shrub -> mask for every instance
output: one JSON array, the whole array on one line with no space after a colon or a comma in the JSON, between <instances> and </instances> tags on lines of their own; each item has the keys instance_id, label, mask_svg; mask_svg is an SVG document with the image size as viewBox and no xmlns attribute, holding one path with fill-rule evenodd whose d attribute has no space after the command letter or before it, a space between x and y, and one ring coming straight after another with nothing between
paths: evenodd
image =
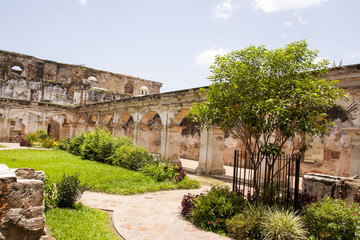
<instances>
[{"instance_id":1,"label":"shrub","mask_svg":"<svg viewBox=\"0 0 360 240\"><path fill-rule=\"evenodd\" d=\"M92 131L85 134L83 143L80 148L81 150L81 155L84 159L88 159L94 161L103 162L114 153L115 149L115 139L110 133L108 130L104 130L97 128L96 127L95 131Z\"/></svg>"},{"instance_id":2,"label":"shrub","mask_svg":"<svg viewBox=\"0 0 360 240\"><path fill-rule=\"evenodd\" d=\"M31 146L36 147L51 148L57 146L57 144L55 138L51 138L43 129L40 129L36 131L27 135L25 139L27 141L31 143Z\"/></svg>"},{"instance_id":3,"label":"shrub","mask_svg":"<svg viewBox=\"0 0 360 240\"><path fill-rule=\"evenodd\" d=\"M67 176L64 174L61 181L58 185L57 187L58 191L58 196L59 200L58 202L58 206L64 208L72 208L77 200L80 198L85 189L85 186L81 185L80 186L80 181L78 178L78 174Z\"/></svg>"},{"instance_id":4,"label":"shrub","mask_svg":"<svg viewBox=\"0 0 360 240\"><path fill-rule=\"evenodd\" d=\"M145 149L141 147L137 146L135 146L123 145L116 149L113 155L109 157L109 158L105 161L113 165L122 167L131 170L137 171L144 167L145 165L153 163L153 158L149 152Z\"/></svg>"},{"instance_id":5,"label":"shrub","mask_svg":"<svg viewBox=\"0 0 360 240\"><path fill-rule=\"evenodd\" d=\"M312 195L306 192L301 192L303 193L299 193L299 204L298 202L299 210L300 210L304 209L306 206L317 201L318 201L318 199L316 195Z\"/></svg>"},{"instance_id":6,"label":"shrub","mask_svg":"<svg viewBox=\"0 0 360 240\"><path fill-rule=\"evenodd\" d=\"M21 139L20 142L20 146L27 147L31 147L31 142L24 139Z\"/></svg>"},{"instance_id":7,"label":"shrub","mask_svg":"<svg viewBox=\"0 0 360 240\"><path fill-rule=\"evenodd\" d=\"M264 216L261 222L261 231L262 239L267 240L294 240L307 239L307 232L304 224L300 216L298 216L293 212L288 210L284 210L277 208L269 208L264 212Z\"/></svg>"},{"instance_id":8,"label":"shrub","mask_svg":"<svg viewBox=\"0 0 360 240\"><path fill-rule=\"evenodd\" d=\"M72 138L63 138L65 139L61 139L58 143L57 149L62 150L63 150L67 151L70 145L70 142Z\"/></svg>"},{"instance_id":9,"label":"shrub","mask_svg":"<svg viewBox=\"0 0 360 240\"><path fill-rule=\"evenodd\" d=\"M48 176L47 176L44 182L44 199L45 211L49 210L57 207L59 199L57 190L56 183L50 180Z\"/></svg>"},{"instance_id":10,"label":"shrub","mask_svg":"<svg viewBox=\"0 0 360 240\"><path fill-rule=\"evenodd\" d=\"M360 227L359 223L360 219L360 215L359 204L355 203L351 204L344 200L340 199L333 199L329 197L326 197L320 201L314 203L305 208L303 212L303 217L306 224L307 225L312 236L319 239L360 239Z\"/></svg>"},{"instance_id":11,"label":"shrub","mask_svg":"<svg viewBox=\"0 0 360 240\"><path fill-rule=\"evenodd\" d=\"M196 200L194 209L191 217L191 221L196 225L206 230L212 231L220 233L226 232L225 221L241 211L244 206L245 200L237 195L236 193L231 191L228 187L212 187L210 191L205 195L199 196Z\"/></svg>"},{"instance_id":12,"label":"shrub","mask_svg":"<svg viewBox=\"0 0 360 240\"><path fill-rule=\"evenodd\" d=\"M81 146L83 145L85 138L86 131L82 133L75 136L70 139L67 145L67 150L71 153L77 155L81 155Z\"/></svg>"},{"instance_id":13,"label":"shrub","mask_svg":"<svg viewBox=\"0 0 360 240\"><path fill-rule=\"evenodd\" d=\"M231 219L226 220L226 228L228 232L228 236L239 240L246 239L260 239L261 236L260 231L260 226L261 222L265 209L264 205L256 205L248 204L241 213L236 215Z\"/></svg>"},{"instance_id":14,"label":"shrub","mask_svg":"<svg viewBox=\"0 0 360 240\"><path fill-rule=\"evenodd\" d=\"M180 167L169 162L162 161L158 161L151 164L145 165L142 169L142 171L145 175L150 176L159 182L163 181L167 181L180 182L186 175L185 171L184 170L180 165Z\"/></svg>"},{"instance_id":15,"label":"shrub","mask_svg":"<svg viewBox=\"0 0 360 240\"><path fill-rule=\"evenodd\" d=\"M184 195L182 200L181 205L182 208L181 213L185 218L190 219L193 210L195 206L195 199L200 196L193 194L189 193L186 195Z\"/></svg>"}]
</instances>

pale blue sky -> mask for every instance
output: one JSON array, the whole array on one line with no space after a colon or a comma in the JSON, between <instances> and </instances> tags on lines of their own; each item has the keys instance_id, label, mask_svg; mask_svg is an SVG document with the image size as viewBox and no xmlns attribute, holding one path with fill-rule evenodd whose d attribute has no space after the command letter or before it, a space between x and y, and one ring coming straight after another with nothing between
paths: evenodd
<instances>
[{"instance_id":1,"label":"pale blue sky","mask_svg":"<svg viewBox=\"0 0 360 240\"><path fill-rule=\"evenodd\" d=\"M253 45L265 45L269 48L281 47L295 40L307 39L311 49L319 49L319 56L339 63L342 59L343 65L360 63L360 0L354 0L101 0L0 0L0 20L1 24L0 49L27 54L40 58L71 64L84 64L89 67L119 73L127 74L150 80L163 82L162 92L184 89L208 85L209 67L215 53L223 53Z\"/></svg>"}]
</instances>

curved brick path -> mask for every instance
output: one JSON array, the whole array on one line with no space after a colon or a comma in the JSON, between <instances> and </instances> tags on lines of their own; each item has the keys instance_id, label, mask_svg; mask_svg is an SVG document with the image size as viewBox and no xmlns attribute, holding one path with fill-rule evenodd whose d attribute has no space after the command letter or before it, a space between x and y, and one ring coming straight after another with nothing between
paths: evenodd
<instances>
[{"instance_id":1,"label":"curved brick path","mask_svg":"<svg viewBox=\"0 0 360 240\"><path fill-rule=\"evenodd\" d=\"M125 196L91 192L85 192L80 200L86 205L96 208L113 211L113 224L122 237L127 240L174 240L178 239L185 240L191 240L200 239L213 240L217 239L222 240L231 239L226 237L202 230L185 220L180 213L180 208L182 197L189 192L194 193L199 193L205 191L205 188L195 190L187 190L165 191L135 195L131 195Z\"/></svg>"}]
</instances>

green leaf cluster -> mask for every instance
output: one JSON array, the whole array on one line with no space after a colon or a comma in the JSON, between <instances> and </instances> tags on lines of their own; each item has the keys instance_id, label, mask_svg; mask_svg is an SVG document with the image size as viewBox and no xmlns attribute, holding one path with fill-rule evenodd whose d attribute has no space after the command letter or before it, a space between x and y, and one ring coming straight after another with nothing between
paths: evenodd
<instances>
[{"instance_id":1,"label":"green leaf cluster","mask_svg":"<svg viewBox=\"0 0 360 240\"><path fill-rule=\"evenodd\" d=\"M265 153L279 153L286 141L298 135L303 137L296 149L301 152L305 151L313 137L325 133L331 125L326 113L335 103L339 99L345 95L343 91L336 86L336 81L323 80L328 70L328 60L317 61L318 51L308 49L308 43L304 40L291 43L282 48L268 49L263 46L250 46L244 49L231 52L223 56L217 56L214 64L211 68L211 74L209 78L213 83L206 89L202 89L201 93L206 95L207 100L200 104L194 104L189 116L202 127L207 127L218 125L226 131L230 132L236 138L242 140L250 154L266 149Z\"/></svg>"}]
</instances>

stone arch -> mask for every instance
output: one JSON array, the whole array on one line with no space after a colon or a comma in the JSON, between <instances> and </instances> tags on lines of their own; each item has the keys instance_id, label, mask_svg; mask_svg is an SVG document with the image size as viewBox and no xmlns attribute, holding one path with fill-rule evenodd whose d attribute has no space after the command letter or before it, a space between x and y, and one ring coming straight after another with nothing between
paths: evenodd
<instances>
[{"instance_id":1,"label":"stone arch","mask_svg":"<svg viewBox=\"0 0 360 240\"><path fill-rule=\"evenodd\" d=\"M113 116L110 114L106 114L102 119L101 123L107 125L107 126L112 124L113 120Z\"/></svg>"},{"instance_id":2,"label":"stone arch","mask_svg":"<svg viewBox=\"0 0 360 240\"><path fill-rule=\"evenodd\" d=\"M47 127L47 131L48 135L49 135L57 140L61 139L60 138L60 125L57 121L51 120L50 121Z\"/></svg>"},{"instance_id":3,"label":"stone arch","mask_svg":"<svg viewBox=\"0 0 360 240\"><path fill-rule=\"evenodd\" d=\"M153 121L154 117L159 118L160 118L161 121L161 119L160 115L157 113L159 112L154 111L150 111L146 113L142 118L140 122L141 125L145 125L150 126L152 121ZM159 116L155 116L157 115Z\"/></svg>"},{"instance_id":4,"label":"stone arch","mask_svg":"<svg viewBox=\"0 0 360 240\"><path fill-rule=\"evenodd\" d=\"M181 130L180 145L180 158L190 159L195 160L199 160L200 152L200 129L192 122L190 118L184 117L179 125L185 128Z\"/></svg>"},{"instance_id":5,"label":"stone arch","mask_svg":"<svg viewBox=\"0 0 360 240\"><path fill-rule=\"evenodd\" d=\"M40 120L40 115L35 112L25 111L21 111L23 110L18 111L14 109L15 110L10 110L8 117L8 129L5 131L9 131L9 141L12 142L19 142L21 138L23 138L28 134L37 130L41 128Z\"/></svg>"},{"instance_id":6,"label":"stone arch","mask_svg":"<svg viewBox=\"0 0 360 240\"><path fill-rule=\"evenodd\" d=\"M110 114L106 114L102 119L101 123L103 124L103 127L107 128L111 134L112 132L113 134L113 116Z\"/></svg>"},{"instance_id":7,"label":"stone arch","mask_svg":"<svg viewBox=\"0 0 360 240\"><path fill-rule=\"evenodd\" d=\"M93 125L95 125L97 121L97 117L95 115L91 115L88 119L88 124Z\"/></svg>"},{"instance_id":8,"label":"stone arch","mask_svg":"<svg viewBox=\"0 0 360 240\"><path fill-rule=\"evenodd\" d=\"M131 83L127 83L124 88L124 93L127 94L133 94L134 92L134 85Z\"/></svg>"},{"instance_id":9,"label":"stone arch","mask_svg":"<svg viewBox=\"0 0 360 240\"><path fill-rule=\"evenodd\" d=\"M83 124L85 123L85 117L86 116L83 115L79 116L78 121L78 123Z\"/></svg>"},{"instance_id":10,"label":"stone arch","mask_svg":"<svg viewBox=\"0 0 360 240\"><path fill-rule=\"evenodd\" d=\"M183 109L179 111L178 111L171 120L170 123L170 125L175 126L180 126L180 125L182 121L186 116L186 114L190 112L190 109Z\"/></svg>"},{"instance_id":11,"label":"stone arch","mask_svg":"<svg viewBox=\"0 0 360 240\"><path fill-rule=\"evenodd\" d=\"M133 138L134 130L134 120L132 114L128 112L126 112L119 118L118 122L119 126L120 124L122 128L122 136Z\"/></svg>"},{"instance_id":12,"label":"stone arch","mask_svg":"<svg viewBox=\"0 0 360 240\"><path fill-rule=\"evenodd\" d=\"M141 119L140 124L141 124L139 130L139 144L147 148L151 153L160 154L161 148L161 135L162 123L160 115L155 111L150 111L145 114L145 116Z\"/></svg>"}]
</instances>

